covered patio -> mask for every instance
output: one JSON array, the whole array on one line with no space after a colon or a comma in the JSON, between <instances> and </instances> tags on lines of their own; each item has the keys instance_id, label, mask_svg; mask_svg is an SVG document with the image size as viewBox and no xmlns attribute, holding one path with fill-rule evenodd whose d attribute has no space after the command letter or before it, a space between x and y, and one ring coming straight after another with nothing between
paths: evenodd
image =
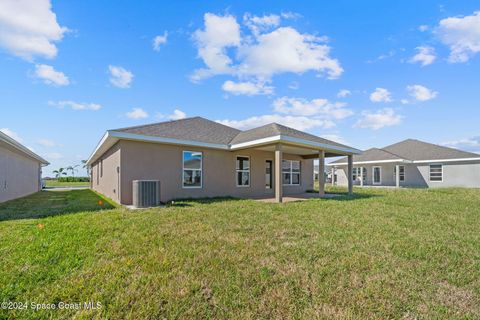
<instances>
[{"instance_id":1,"label":"covered patio","mask_svg":"<svg viewBox=\"0 0 480 320\"><path fill-rule=\"evenodd\" d=\"M314 140L306 139L293 138L285 136L281 136L272 141L258 141L256 146L251 143L247 143L236 145L232 145L232 150L237 150L249 148L265 151L274 152L274 157L273 184L275 196L271 197L258 199L259 201L268 202L275 202L279 203L305 200L313 198L319 198L332 197L332 195L325 195L325 188L326 178L325 174L319 174L319 189L318 193L306 193L284 196L282 177L282 161L285 154L297 155L304 159L318 159L319 165L319 173L325 173L325 158L332 157L347 156L348 160L348 194L353 195L353 155L360 153L360 151L346 146L333 144L321 143ZM318 137L312 136L319 139Z\"/></svg>"}]
</instances>

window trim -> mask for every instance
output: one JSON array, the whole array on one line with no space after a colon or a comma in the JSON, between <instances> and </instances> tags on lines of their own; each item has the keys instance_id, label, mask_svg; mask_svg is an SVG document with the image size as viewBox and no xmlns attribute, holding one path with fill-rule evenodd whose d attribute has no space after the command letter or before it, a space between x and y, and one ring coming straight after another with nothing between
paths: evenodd
<instances>
[{"instance_id":1,"label":"window trim","mask_svg":"<svg viewBox=\"0 0 480 320\"><path fill-rule=\"evenodd\" d=\"M405 165L398 165L399 167L399 172L400 170L399 177L399 182L405 182L406 180L406 174ZM396 164L393 168L393 175L395 182L396 180ZM401 172L400 167L403 167L403 181L401 178Z\"/></svg>"},{"instance_id":2,"label":"window trim","mask_svg":"<svg viewBox=\"0 0 480 320\"><path fill-rule=\"evenodd\" d=\"M443 170L444 172L443 168L444 164L442 163L432 163L430 164L429 165L429 182L438 183L442 183L443 181L443 175L444 177ZM431 180L431 166L433 165L440 166L441 170L441 180Z\"/></svg>"},{"instance_id":3,"label":"window trim","mask_svg":"<svg viewBox=\"0 0 480 320\"><path fill-rule=\"evenodd\" d=\"M282 159L282 168L281 172L282 186L300 186L302 181L301 177L302 169L301 160L294 160L286 159ZM299 173L298 171L299 177L299 183L297 184L292 183L293 181L292 177L293 173L293 162L298 162L299 164ZM287 161L290 162L290 171L288 172L284 172L283 169L283 161ZM290 177L290 182L289 184L285 184L283 181L283 174L285 173L289 173L291 178Z\"/></svg>"},{"instance_id":4,"label":"window trim","mask_svg":"<svg viewBox=\"0 0 480 320\"><path fill-rule=\"evenodd\" d=\"M372 169L372 184L375 185L381 185L382 183L382 167L380 166L373 166ZM380 180L379 182L375 182L375 168L379 168L379 176Z\"/></svg>"},{"instance_id":5,"label":"window trim","mask_svg":"<svg viewBox=\"0 0 480 320\"><path fill-rule=\"evenodd\" d=\"M199 189L203 188L203 151L199 151L183 150L182 153L182 179L181 183L182 185L182 189ZM193 169L185 168L184 165L184 153L187 153L185 152L195 153L199 153L201 154L200 163L200 169ZM187 170L200 171L201 175L200 176L200 186L185 186L184 183L184 178L185 170Z\"/></svg>"},{"instance_id":6,"label":"window trim","mask_svg":"<svg viewBox=\"0 0 480 320\"><path fill-rule=\"evenodd\" d=\"M236 155L235 160L235 175L236 187L243 188L247 188L251 186L251 160L250 156L240 155ZM248 172L249 176L248 183L248 185L239 185L238 182L238 172ZM247 170L241 169L237 169L237 161L239 157L242 158L248 158L249 164L249 169Z\"/></svg>"}]
</instances>

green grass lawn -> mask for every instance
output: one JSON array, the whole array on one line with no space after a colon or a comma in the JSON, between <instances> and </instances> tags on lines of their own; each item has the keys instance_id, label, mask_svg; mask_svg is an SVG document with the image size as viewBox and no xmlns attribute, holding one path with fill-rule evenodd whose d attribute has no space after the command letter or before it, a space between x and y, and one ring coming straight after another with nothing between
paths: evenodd
<instances>
[{"instance_id":1,"label":"green grass lawn","mask_svg":"<svg viewBox=\"0 0 480 320\"><path fill-rule=\"evenodd\" d=\"M52 187L61 187L80 186L90 186L90 182L59 182L58 180L52 179L50 180L45 180L45 184L47 188Z\"/></svg>"},{"instance_id":2,"label":"green grass lawn","mask_svg":"<svg viewBox=\"0 0 480 320\"><path fill-rule=\"evenodd\" d=\"M454 189L432 190L355 189L357 196L281 204L258 203L252 200L218 199L199 201L179 201L165 208L132 211L114 207L105 200L99 205L99 196L89 190L58 192L44 192L0 205L0 301L47 303L94 301L102 304L98 310L0 311L0 318L65 318L156 319L160 318L307 319L319 318L358 319L480 319L480 190Z\"/></svg>"}]
</instances>

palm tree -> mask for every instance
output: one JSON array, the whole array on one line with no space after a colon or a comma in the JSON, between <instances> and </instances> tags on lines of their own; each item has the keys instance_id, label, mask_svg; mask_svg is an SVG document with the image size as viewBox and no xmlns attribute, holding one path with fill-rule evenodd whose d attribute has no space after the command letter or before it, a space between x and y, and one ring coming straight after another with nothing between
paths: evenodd
<instances>
[{"instance_id":1,"label":"palm tree","mask_svg":"<svg viewBox=\"0 0 480 320\"><path fill-rule=\"evenodd\" d=\"M72 178L74 178L75 171L79 171L76 168L80 165L73 165L75 166L70 166L66 168L67 171L71 171L72 175Z\"/></svg>"},{"instance_id":2,"label":"palm tree","mask_svg":"<svg viewBox=\"0 0 480 320\"><path fill-rule=\"evenodd\" d=\"M82 166L82 168L86 169L87 175L88 176L90 176L90 168L88 164L87 163L88 160L81 160Z\"/></svg>"},{"instance_id":3,"label":"palm tree","mask_svg":"<svg viewBox=\"0 0 480 320\"><path fill-rule=\"evenodd\" d=\"M58 179L59 178L63 175L67 175L67 173L65 169L66 168L60 168L57 170L53 170L53 174L54 173L56 178Z\"/></svg>"}]
</instances>

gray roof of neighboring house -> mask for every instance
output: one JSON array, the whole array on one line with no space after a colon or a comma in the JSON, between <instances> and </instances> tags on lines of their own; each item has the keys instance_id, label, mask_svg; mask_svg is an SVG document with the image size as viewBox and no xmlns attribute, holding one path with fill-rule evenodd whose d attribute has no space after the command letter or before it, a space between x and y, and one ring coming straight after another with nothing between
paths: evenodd
<instances>
[{"instance_id":1,"label":"gray roof of neighboring house","mask_svg":"<svg viewBox=\"0 0 480 320\"><path fill-rule=\"evenodd\" d=\"M153 136L176 139L187 140L226 145L241 131L201 117L194 117L178 120L170 121L151 124L125 128L116 129L111 131L125 132L128 133Z\"/></svg>"},{"instance_id":2,"label":"gray roof of neighboring house","mask_svg":"<svg viewBox=\"0 0 480 320\"><path fill-rule=\"evenodd\" d=\"M347 146L291 128L275 123L244 131L239 130L201 117L194 117L178 120L151 124L111 130L112 131L169 138L203 142L228 145L237 144L280 135L307 140L314 142L345 148L352 148Z\"/></svg>"},{"instance_id":3,"label":"gray roof of neighboring house","mask_svg":"<svg viewBox=\"0 0 480 320\"><path fill-rule=\"evenodd\" d=\"M336 146L346 148L351 148L342 144L329 140L310 134L288 127L276 123L272 123L266 125L241 132L229 143L232 144L237 144L269 137L281 135L307 140L314 142Z\"/></svg>"},{"instance_id":4,"label":"gray roof of neighboring house","mask_svg":"<svg viewBox=\"0 0 480 320\"><path fill-rule=\"evenodd\" d=\"M468 158L479 158L480 155L473 153L446 147L413 139L409 139L387 146L381 149L373 148L365 151L361 154L353 156L353 161L356 162L372 161L395 160L410 160L414 161L423 160L461 159ZM345 157L332 162L332 164L339 163L345 163L348 159Z\"/></svg>"},{"instance_id":5,"label":"gray roof of neighboring house","mask_svg":"<svg viewBox=\"0 0 480 320\"><path fill-rule=\"evenodd\" d=\"M49 164L49 162L38 155L9 136L0 131L0 141L5 143L11 147L15 149L25 155L36 160L42 164L47 165Z\"/></svg>"}]
</instances>

